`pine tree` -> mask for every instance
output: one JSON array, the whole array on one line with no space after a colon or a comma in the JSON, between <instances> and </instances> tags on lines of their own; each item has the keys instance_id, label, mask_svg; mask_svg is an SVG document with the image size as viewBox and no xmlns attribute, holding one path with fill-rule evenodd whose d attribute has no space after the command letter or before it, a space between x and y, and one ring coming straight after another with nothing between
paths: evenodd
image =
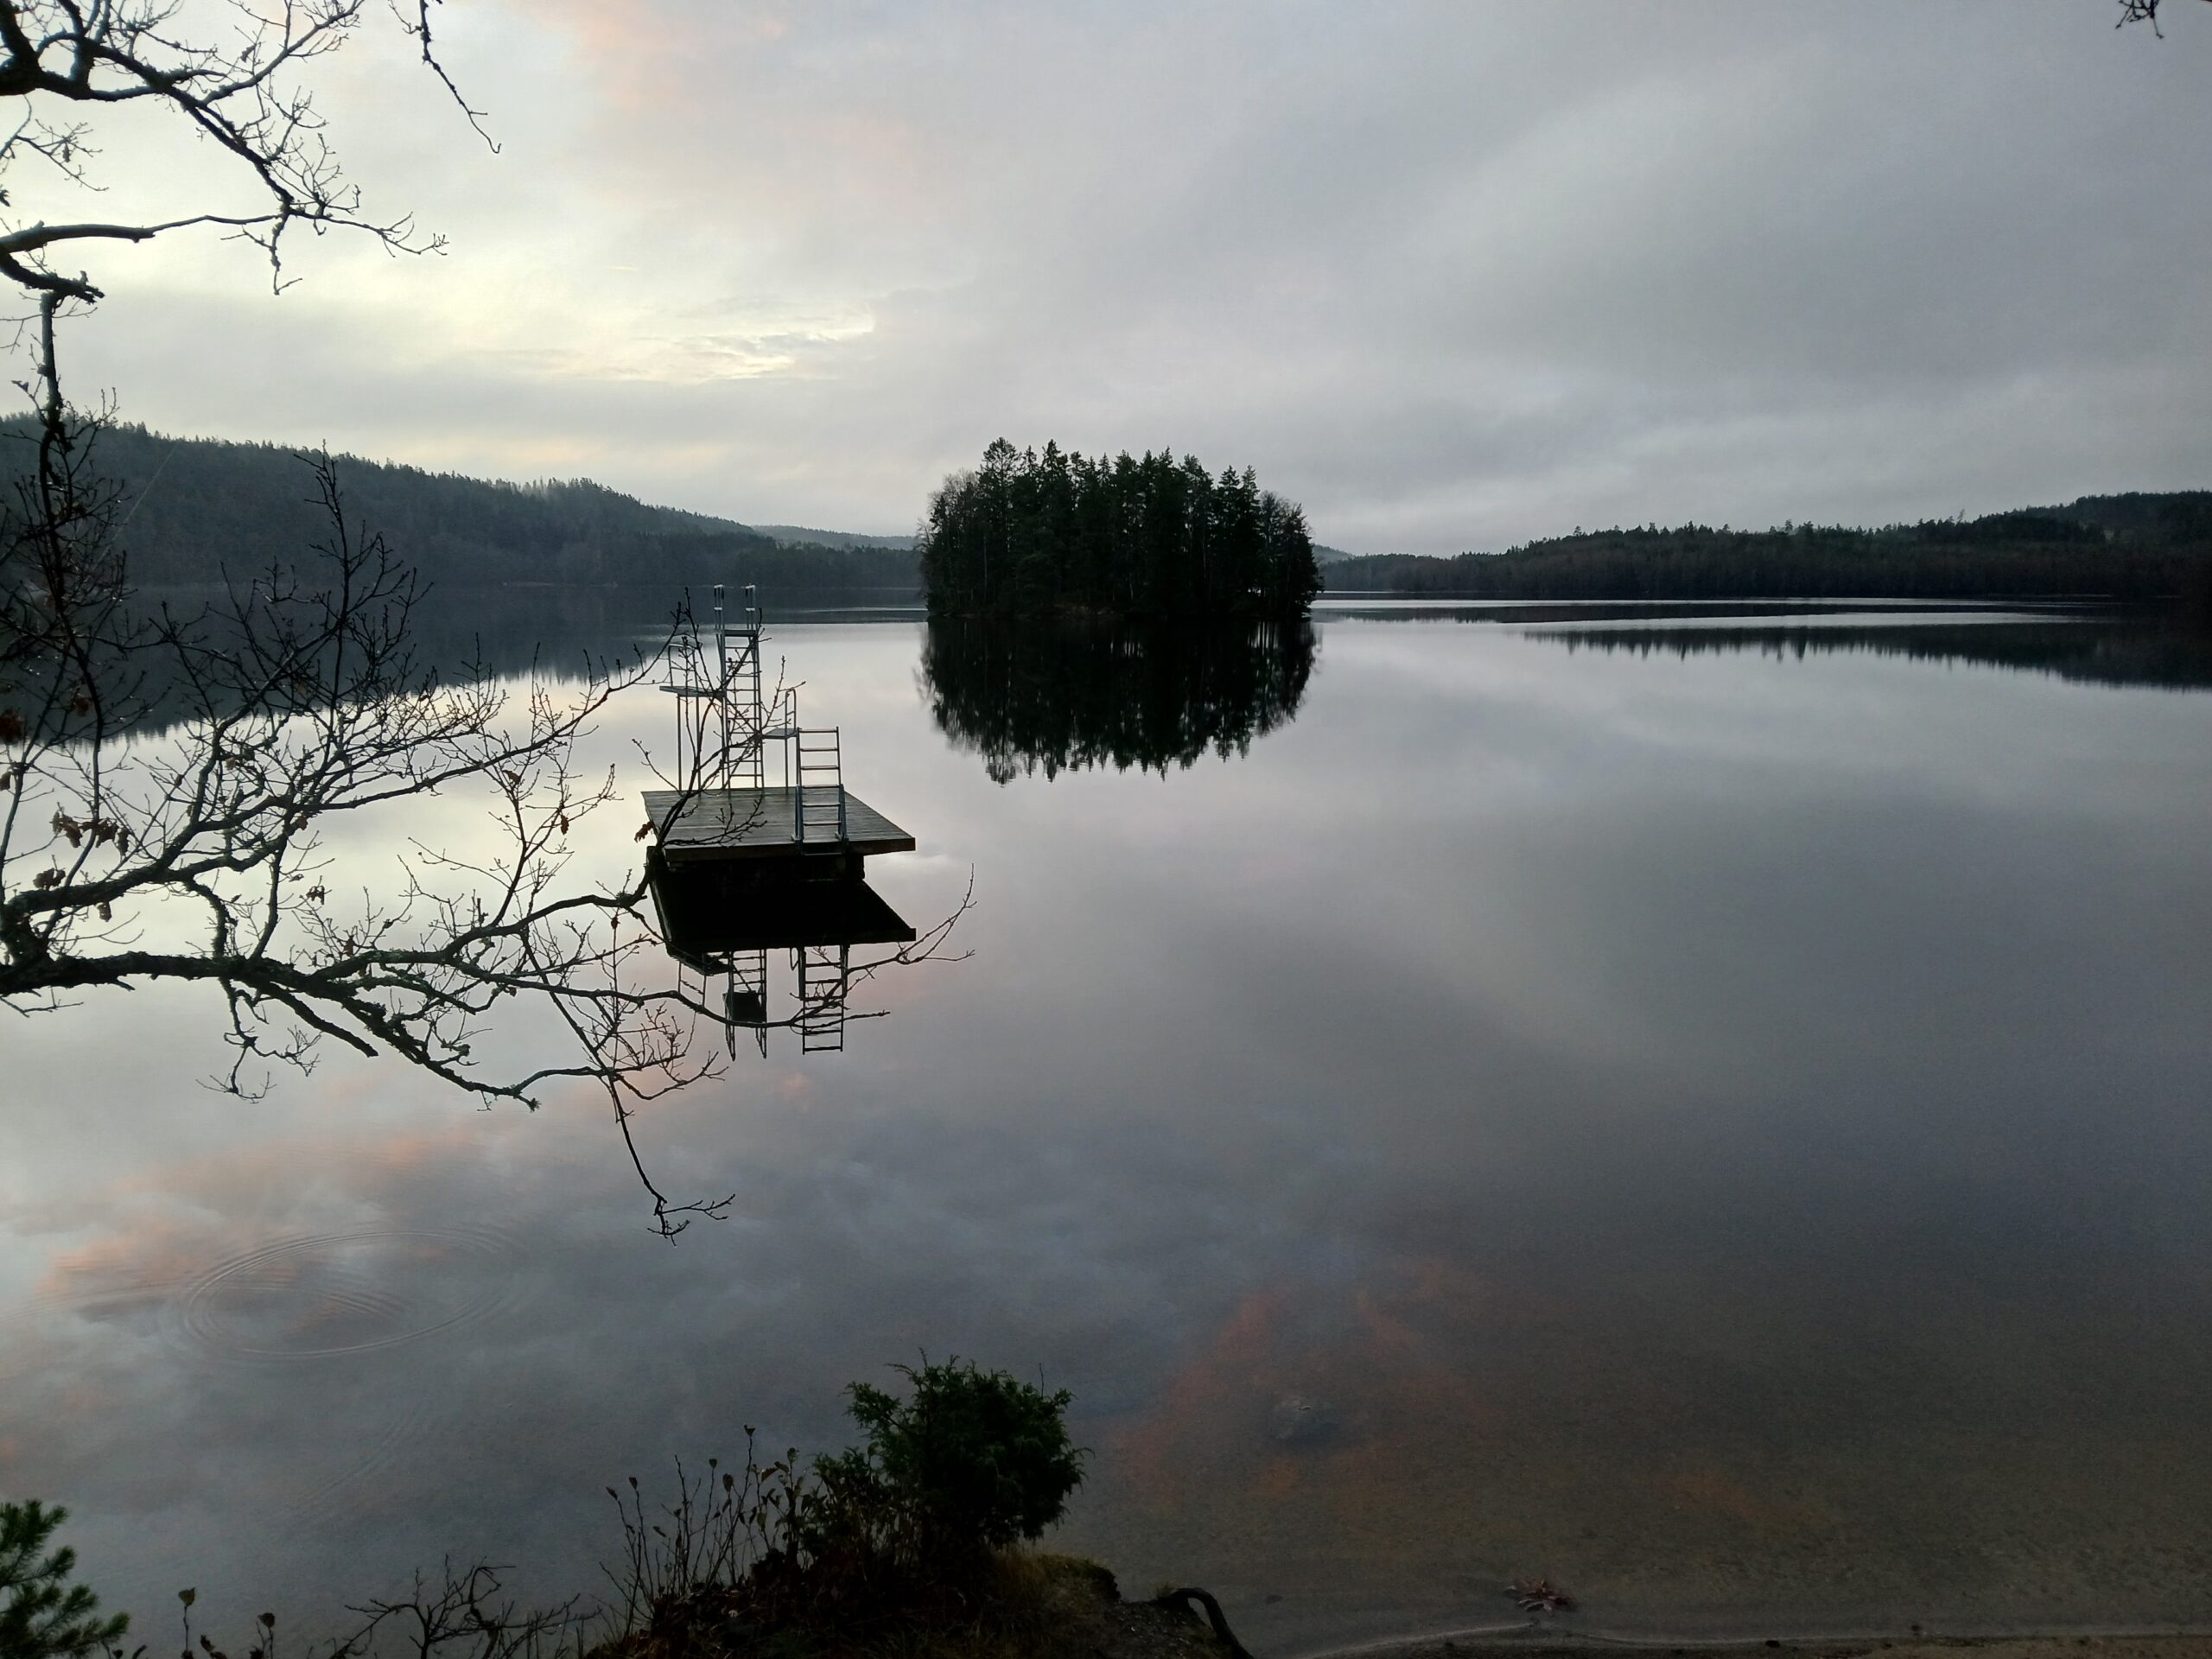
<instances>
[{"instance_id":1,"label":"pine tree","mask_svg":"<svg viewBox=\"0 0 2212 1659\"><path fill-rule=\"evenodd\" d=\"M1251 470L1224 469L1217 480L1193 455L1178 460L1170 450L1090 459L1048 442L1041 454L999 439L988 447L976 470L950 474L930 501L918 552L932 615L1040 615L1066 609L1122 616L1276 616L1303 612L1320 586L1301 512L1260 489Z\"/></svg>"},{"instance_id":2,"label":"pine tree","mask_svg":"<svg viewBox=\"0 0 2212 1659\"><path fill-rule=\"evenodd\" d=\"M68 1512L33 1499L22 1503L0 1503L0 1659L78 1659L118 1643L129 1627L127 1615L99 1616L97 1597L87 1586L67 1583L77 1564L74 1550L65 1546L42 1554Z\"/></svg>"}]
</instances>

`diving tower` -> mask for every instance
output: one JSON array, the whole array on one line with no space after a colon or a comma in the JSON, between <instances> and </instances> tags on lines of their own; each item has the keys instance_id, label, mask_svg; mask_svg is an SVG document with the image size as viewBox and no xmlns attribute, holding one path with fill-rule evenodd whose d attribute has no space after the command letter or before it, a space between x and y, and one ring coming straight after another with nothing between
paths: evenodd
<instances>
[{"instance_id":1,"label":"diving tower","mask_svg":"<svg viewBox=\"0 0 2212 1659\"><path fill-rule=\"evenodd\" d=\"M711 647L694 630L677 644L663 690L677 700L677 776L687 787L644 791L644 804L658 858L667 865L743 863L747 884L859 877L869 855L914 850L914 837L843 787L840 728L803 725L794 685L764 693L761 613L753 586L746 586L734 619L725 609L723 585L714 586Z\"/></svg>"}]
</instances>

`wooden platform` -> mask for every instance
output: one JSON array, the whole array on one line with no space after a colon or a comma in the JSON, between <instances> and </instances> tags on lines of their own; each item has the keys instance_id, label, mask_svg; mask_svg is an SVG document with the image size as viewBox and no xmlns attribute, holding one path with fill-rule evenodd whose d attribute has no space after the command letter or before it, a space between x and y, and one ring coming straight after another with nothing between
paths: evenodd
<instances>
[{"instance_id":1,"label":"wooden platform","mask_svg":"<svg viewBox=\"0 0 2212 1659\"><path fill-rule=\"evenodd\" d=\"M805 843L798 842L795 822L797 790L783 787L701 791L689 798L680 817L670 822L681 796L675 791L645 791L645 810L658 835L659 852L671 862L785 858L840 853L861 856L915 849L914 837L847 791L844 796L846 833L842 842L820 826L835 815L828 809L836 798L835 785L806 788L809 828Z\"/></svg>"}]
</instances>

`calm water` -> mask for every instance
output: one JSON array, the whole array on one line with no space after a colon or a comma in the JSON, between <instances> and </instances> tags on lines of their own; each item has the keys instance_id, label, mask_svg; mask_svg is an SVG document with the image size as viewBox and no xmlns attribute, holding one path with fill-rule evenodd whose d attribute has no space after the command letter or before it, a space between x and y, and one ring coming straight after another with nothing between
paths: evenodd
<instances>
[{"instance_id":1,"label":"calm water","mask_svg":"<svg viewBox=\"0 0 2212 1659\"><path fill-rule=\"evenodd\" d=\"M749 1421L774 1446L839 1442L838 1389L895 1360L955 1351L1073 1389L1092 1471L1060 1544L1107 1558L1138 1594L1164 1578L1211 1586L1263 1652L1516 1617L1499 1586L1542 1573L1581 1597L1579 1629L1732 1633L2212 1621L2212 696L2189 653L2095 625L1929 613L1466 623L1440 610L1325 619L1313 658L1152 687L1137 730L1090 731L1095 695L979 655L979 678L927 688L914 624L781 628L812 719L842 725L849 784L918 836L921 851L872 863L874 887L920 924L976 895L956 938L972 957L886 976L838 1054L801 1056L791 1034L641 1120L642 1146L677 1197L737 1194L732 1217L663 1243L598 1100L485 1112L401 1070L340 1058L253 1105L199 1087L223 1059L203 998L145 990L0 1030L0 1491L66 1500L87 1577L162 1630L185 1584L233 1629L266 1605L311 1625L447 1554L519 1563L525 1588L588 1587L615 1539L605 1486L737 1446ZM662 731L666 700L638 693L601 734L609 757ZM589 844L610 872L635 855L626 807ZM1174 731L1194 765L1122 771ZM465 838L474 819L455 802L409 827Z\"/></svg>"}]
</instances>

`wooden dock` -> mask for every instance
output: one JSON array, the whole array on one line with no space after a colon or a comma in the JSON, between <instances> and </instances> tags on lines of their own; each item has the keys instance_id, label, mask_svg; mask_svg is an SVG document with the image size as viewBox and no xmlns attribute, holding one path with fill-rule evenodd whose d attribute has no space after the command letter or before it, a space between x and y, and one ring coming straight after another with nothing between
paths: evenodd
<instances>
[{"instance_id":1,"label":"wooden dock","mask_svg":"<svg viewBox=\"0 0 2212 1659\"><path fill-rule=\"evenodd\" d=\"M671 864L842 855L850 857L915 850L914 837L839 785L700 791L685 799L677 791L645 791L644 805L657 836L658 851ZM842 835L830 828L842 818ZM801 795L804 811L804 839L801 828Z\"/></svg>"}]
</instances>

